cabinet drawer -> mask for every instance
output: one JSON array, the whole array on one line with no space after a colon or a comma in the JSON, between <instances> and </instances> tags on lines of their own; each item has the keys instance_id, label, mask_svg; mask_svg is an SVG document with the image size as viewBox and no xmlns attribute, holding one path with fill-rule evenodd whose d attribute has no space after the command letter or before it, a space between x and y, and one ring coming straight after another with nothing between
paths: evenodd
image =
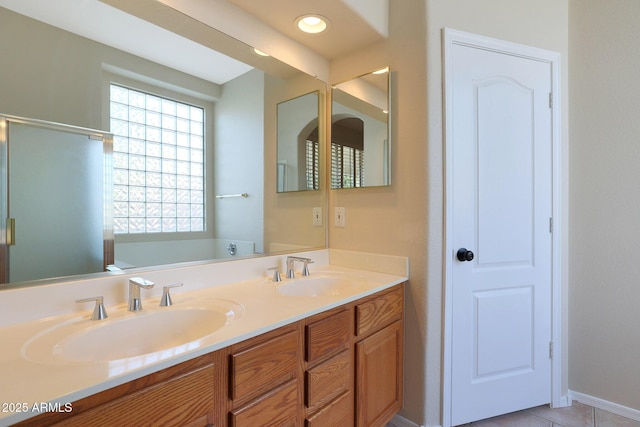
<instances>
[{"instance_id":1,"label":"cabinet drawer","mask_svg":"<svg viewBox=\"0 0 640 427\"><path fill-rule=\"evenodd\" d=\"M230 373L231 389L231 398L235 400L240 396L243 401L250 400L283 383L296 377L298 366L298 348L297 331L292 331L240 352L231 355Z\"/></svg>"},{"instance_id":2,"label":"cabinet drawer","mask_svg":"<svg viewBox=\"0 0 640 427\"><path fill-rule=\"evenodd\" d=\"M345 351L339 354L309 370L306 372L305 383L306 390L305 397L305 402L309 413L312 413L349 389L352 382L351 352Z\"/></svg>"},{"instance_id":3,"label":"cabinet drawer","mask_svg":"<svg viewBox=\"0 0 640 427\"><path fill-rule=\"evenodd\" d=\"M271 426L277 427L288 426L296 426L298 423L298 392L297 381L294 380L289 382L263 397L230 413L229 424L232 427L240 427Z\"/></svg>"},{"instance_id":4,"label":"cabinet drawer","mask_svg":"<svg viewBox=\"0 0 640 427\"><path fill-rule=\"evenodd\" d=\"M55 426L106 426L142 425L153 426L199 426L203 427L213 422L215 404L214 395L214 366L212 366L148 387L85 411L63 421Z\"/></svg>"},{"instance_id":5,"label":"cabinet drawer","mask_svg":"<svg viewBox=\"0 0 640 427\"><path fill-rule=\"evenodd\" d=\"M382 327L395 321L401 319L403 307L403 294L401 286L392 291L360 304L356 305L356 335L359 336L375 331Z\"/></svg>"},{"instance_id":6,"label":"cabinet drawer","mask_svg":"<svg viewBox=\"0 0 640 427\"><path fill-rule=\"evenodd\" d=\"M347 348L350 342L351 326L351 310L345 310L330 317L311 323L306 326L306 359L308 363L313 363L337 353Z\"/></svg>"},{"instance_id":7,"label":"cabinet drawer","mask_svg":"<svg viewBox=\"0 0 640 427\"><path fill-rule=\"evenodd\" d=\"M307 418L305 423L306 427L344 426L352 426L354 422L353 407L353 401L352 394L348 392L340 396L320 411L312 416Z\"/></svg>"}]
</instances>

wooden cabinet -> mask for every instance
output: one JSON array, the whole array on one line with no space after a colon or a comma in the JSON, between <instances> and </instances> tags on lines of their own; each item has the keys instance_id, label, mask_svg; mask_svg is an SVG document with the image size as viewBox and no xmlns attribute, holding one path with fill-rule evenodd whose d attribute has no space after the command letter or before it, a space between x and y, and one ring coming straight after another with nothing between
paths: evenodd
<instances>
[{"instance_id":1,"label":"wooden cabinet","mask_svg":"<svg viewBox=\"0 0 640 427\"><path fill-rule=\"evenodd\" d=\"M388 421L402 406L402 330L399 320L391 325L364 339L356 344L356 398L357 402L356 417L356 423L357 427L370 426L384 426Z\"/></svg>"},{"instance_id":2,"label":"wooden cabinet","mask_svg":"<svg viewBox=\"0 0 640 427\"><path fill-rule=\"evenodd\" d=\"M46 413L16 425L23 426L61 425L68 426L102 426L125 425L204 427L304 426L309 427L340 426L384 426L402 406L403 310L403 284L390 289L290 324L231 346L163 370L75 402L71 413Z\"/></svg>"},{"instance_id":3,"label":"wooden cabinet","mask_svg":"<svg viewBox=\"0 0 640 427\"><path fill-rule=\"evenodd\" d=\"M356 304L356 331L357 337L355 346L356 386L356 427L384 426L402 406L403 350L403 294L401 286L388 292L375 295Z\"/></svg>"}]
</instances>

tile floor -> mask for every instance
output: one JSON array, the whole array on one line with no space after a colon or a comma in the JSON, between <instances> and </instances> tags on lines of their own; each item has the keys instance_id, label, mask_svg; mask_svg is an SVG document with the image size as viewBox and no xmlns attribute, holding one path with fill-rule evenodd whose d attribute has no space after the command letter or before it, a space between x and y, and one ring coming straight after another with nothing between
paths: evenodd
<instances>
[{"instance_id":1,"label":"tile floor","mask_svg":"<svg viewBox=\"0 0 640 427\"><path fill-rule=\"evenodd\" d=\"M640 427L640 422L626 418L574 401L572 407L564 408L552 409L547 406L541 406L517 412L464 425L463 427L580 427ZM391 422L385 427L396 427Z\"/></svg>"}]
</instances>

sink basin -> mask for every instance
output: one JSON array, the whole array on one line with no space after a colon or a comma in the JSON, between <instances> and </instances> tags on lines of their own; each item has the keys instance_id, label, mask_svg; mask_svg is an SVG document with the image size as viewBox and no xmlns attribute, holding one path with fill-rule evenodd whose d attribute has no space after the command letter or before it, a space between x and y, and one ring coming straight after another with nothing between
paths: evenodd
<instances>
[{"instance_id":1,"label":"sink basin","mask_svg":"<svg viewBox=\"0 0 640 427\"><path fill-rule=\"evenodd\" d=\"M229 301L216 301L216 303L196 306L184 307L155 308L134 313L121 309L105 320L91 321L85 317L71 320L47 329L32 338L23 346L22 353L26 359L37 362L50 363L89 363L120 360L145 355L161 353L160 358L181 353L197 347L200 340L218 331L243 313L243 306Z\"/></svg>"},{"instance_id":2,"label":"sink basin","mask_svg":"<svg viewBox=\"0 0 640 427\"><path fill-rule=\"evenodd\" d=\"M366 286L366 280L344 275L324 274L290 279L286 279L277 285L276 290L277 293L285 296L304 297L339 296L353 293Z\"/></svg>"}]
</instances>

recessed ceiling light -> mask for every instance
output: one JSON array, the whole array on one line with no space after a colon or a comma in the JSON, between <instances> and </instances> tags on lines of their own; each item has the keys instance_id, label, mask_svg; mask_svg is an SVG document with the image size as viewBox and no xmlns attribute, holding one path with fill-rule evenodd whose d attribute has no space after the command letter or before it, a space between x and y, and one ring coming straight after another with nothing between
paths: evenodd
<instances>
[{"instance_id":1,"label":"recessed ceiling light","mask_svg":"<svg viewBox=\"0 0 640 427\"><path fill-rule=\"evenodd\" d=\"M329 24L329 20L322 16L309 14L311 15L304 15L299 17L295 20L296 26L302 31L311 34L315 34L320 33L328 29Z\"/></svg>"},{"instance_id":2,"label":"recessed ceiling light","mask_svg":"<svg viewBox=\"0 0 640 427\"><path fill-rule=\"evenodd\" d=\"M252 49L254 53L260 56L266 57L270 56L270 55L256 48L254 48Z\"/></svg>"},{"instance_id":3,"label":"recessed ceiling light","mask_svg":"<svg viewBox=\"0 0 640 427\"><path fill-rule=\"evenodd\" d=\"M386 67L379 70L373 72L371 73L377 75L380 74L384 74L389 72L389 67Z\"/></svg>"}]
</instances>

